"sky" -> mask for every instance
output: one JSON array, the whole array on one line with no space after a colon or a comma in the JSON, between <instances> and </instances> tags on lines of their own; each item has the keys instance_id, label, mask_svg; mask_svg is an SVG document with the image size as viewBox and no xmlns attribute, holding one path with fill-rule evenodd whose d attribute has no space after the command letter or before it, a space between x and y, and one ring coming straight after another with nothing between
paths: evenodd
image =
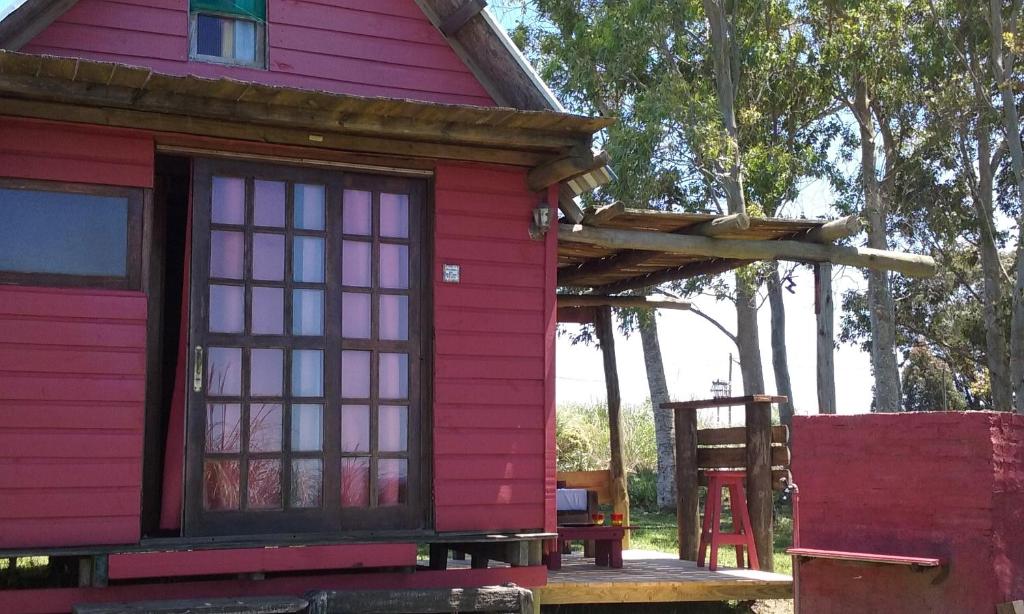
<instances>
[{"instance_id":1,"label":"sky","mask_svg":"<svg viewBox=\"0 0 1024 614\"><path fill-rule=\"evenodd\" d=\"M712 380L729 378L729 354L737 352L733 343L709 323L686 311L664 311L658 315L659 337L670 395L675 400L685 400L709 397ZM807 267L798 267L793 278L796 285L792 294L785 293L787 320L787 344L796 413L816 413L816 322L814 312L813 275ZM557 400L559 404L606 400L601 355L595 346L570 345L567 336L561 336L557 346ZM839 345L835 355L837 403L839 413L863 413L870 407L872 380L868 354L850 345ZM649 395L639 334L626 339L617 333L616 345L622 398L626 404L643 403ZM811 183L785 214L790 217L832 217L829 206L833 199L826 184ZM771 363L769 309L766 300L759 313L762 354L767 392L776 392ZM698 296L693 304L735 333L735 310L730 304ZM837 305L844 290L864 287L867 283L859 271L836 266L833 285ZM742 387L739 367L733 368L733 392L739 394ZM22 0L0 0L1 17ZM499 19L509 25L514 16L498 14ZM839 327L837 308L836 332Z\"/></svg>"},{"instance_id":2,"label":"sky","mask_svg":"<svg viewBox=\"0 0 1024 614\"><path fill-rule=\"evenodd\" d=\"M15 4L19 4L24 0L0 0L0 18L2 18L13 8Z\"/></svg>"}]
</instances>

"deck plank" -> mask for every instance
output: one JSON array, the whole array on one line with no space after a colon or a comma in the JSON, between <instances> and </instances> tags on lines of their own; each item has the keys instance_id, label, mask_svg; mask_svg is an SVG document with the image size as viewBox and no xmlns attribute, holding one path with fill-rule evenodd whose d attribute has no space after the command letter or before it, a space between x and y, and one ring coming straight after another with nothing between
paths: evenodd
<instances>
[{"instance_id":1,"label":"deck plank","mask_svg":"<svg viewBox=\"0 0 1024 614\"><path fill-rule=\"evenodd\" d=\"M678 560L670 554L650 551L630 550L623 552L624 566L621 570L594 566L592 559L585 559L577 554L563 556L562 570L549 572L547 586L535 590L536 601L545 605L574 604L675 602L767 599L792 599L792 578L786 575L743 569L720 569L716 572L697 567L695 562Z\"/></svg>"}]
</instances>

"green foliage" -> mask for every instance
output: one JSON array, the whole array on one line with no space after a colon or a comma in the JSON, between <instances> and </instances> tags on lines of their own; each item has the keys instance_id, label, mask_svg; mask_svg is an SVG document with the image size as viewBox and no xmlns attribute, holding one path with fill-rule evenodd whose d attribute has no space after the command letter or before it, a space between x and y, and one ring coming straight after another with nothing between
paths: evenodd
<instances>
[{"instance_id":1,"label":"green foliage","mask_svg":"<svg viewBox=\"0 0 1024 614\"><path fill-rule=\"evenodd\" d=\"M610 456L609 431L607 405L592 403L588 404L571 404L558 407L556 413L556 433L557 465L559 471L576 471L608 469ZM624 462L627 472L633 473L644 470L652 471L656 469L656 446L652 411L649 402L642 405L624 405L622 409Z\"/></svg>"},{"instance_id":2,"label":"green foliage","mask_svg":"<svg viewBox=\"0 0 1024 614\"><path fill-rule=\"evenodd\" d=\"M657 476L656 471L649 469L641 469L628 475L628 491L631 511L633 510L658 511L657 498Z\"/></svg>"},{"instance_id":3,"label":"green foliage","mask_svg":"<svg viewBox=\"0 0 1024 614\"><path fill-rule=\"evenodd\" d=\"M945 364L933 356L925 346L920 346L911 349L907 363L902 371L902 386L904 397L904 410L909 411L940 411L947 410L962 411L967 408L967 403L963 395L954 384L951 373Z\"/></svg>"},{"instance_id":4,"label":"green foliage","mask_svg":"<svg viewBox=\"0 0 1024 614\"><path fill-rule=\"evenodd\" d=\"M977 252L971 248L939 254L939 273L933 278L915 279L898 276L892 277L893 293L903 299L896 302L897 347L903 355L912 358L913 348L925 346L930 361L938 361L957 392L955 396L965 401L966 408L979 409L991 406L986 360L985 328L982 313L983 280ZM843 296L840 341L857 344L867 351L870 346L871 326L866 296L863 292L849 291ZM999 311L1007 316L1011 307L1009 297L1004 295ZM1004 259L1007 267L1012 266L1012 255L1007 254ZM912 405L914 409L926 409L916 400Z\"/></svg>"}]
</instances>

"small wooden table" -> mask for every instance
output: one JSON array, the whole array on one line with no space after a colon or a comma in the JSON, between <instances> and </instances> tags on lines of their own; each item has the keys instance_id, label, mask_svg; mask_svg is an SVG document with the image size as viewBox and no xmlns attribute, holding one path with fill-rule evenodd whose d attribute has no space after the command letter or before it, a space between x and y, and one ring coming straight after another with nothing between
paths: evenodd
<instances>
[{"instance_id":1,"label":"small wooden table","mask_svg":"<svg viewBox=\"0 0 1024 614\"><path fill-rule=\"evenodd\" d=\"M619 568L623 567L622 550L622 541L626 530L634 527L623 526L588 525L590 526L571 526L557 527L558 535L556 548L547 555L547 566L549 570L557 570L561 568L561 557L564 544L569 541L580 540L591 541L595 542L595 565L604 567Z\"/></svg>"}]
</instances>

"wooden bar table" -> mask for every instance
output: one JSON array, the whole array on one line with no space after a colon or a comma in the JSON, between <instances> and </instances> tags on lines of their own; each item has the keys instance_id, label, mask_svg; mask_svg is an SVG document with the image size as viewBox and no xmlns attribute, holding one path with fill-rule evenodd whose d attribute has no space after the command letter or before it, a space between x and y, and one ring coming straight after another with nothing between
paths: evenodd
<instances>
[{"instance_id":1,"label":"wooden bar table","mask_svg":"<svg viewBox=\"0 0 1024 614\"><path fill-rule=\"evenodd\" d=\"M679 536L679 557L683 560L697 560L700 526L699 519L697 409L743 405L746 409L746 472L748 508L762 569L770 570L773 552L772 535L771 428L771 405L789 400L784 396L758 394L739 397L724 397L692 401L662 403L661 408L674 410L676 449L677 517Z\"/></svg>"}]
</instances>

